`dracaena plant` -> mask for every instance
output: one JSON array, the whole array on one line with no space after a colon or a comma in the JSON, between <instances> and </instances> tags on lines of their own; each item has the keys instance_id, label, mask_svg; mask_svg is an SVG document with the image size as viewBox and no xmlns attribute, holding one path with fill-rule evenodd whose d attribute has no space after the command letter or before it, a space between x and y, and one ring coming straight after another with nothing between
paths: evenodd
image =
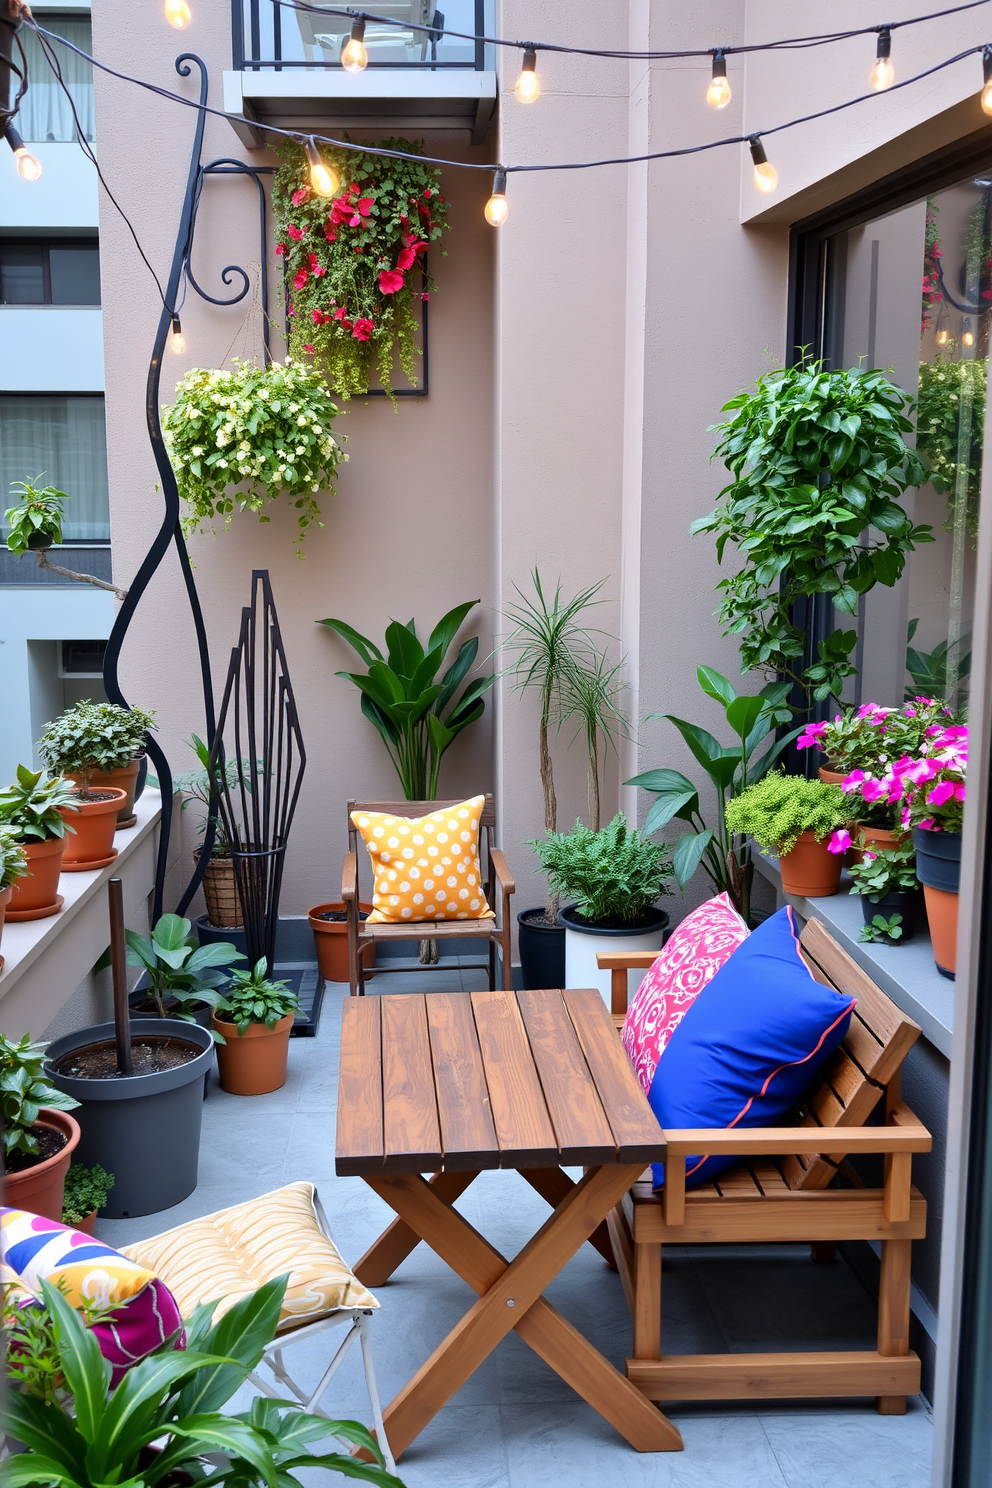
<instances>
[{"instance_id":1,"label":"dracaena plant","mask_svg":"<svg viewBox=\"0 0 992 1488\"><path fill-rule=\"evenodd\" d=\"M226 1008L226 999L217 989L226 982L225 969L235 962L246 960L233 943L219 942L198 947L191 935L191 921L174 914L165 914L157 922L149 939L132 930L126 931L128 965L143 968L148 975L150 992L162 1017L171 1016L194 1022L191 1005L204 1002L212 1008Z\"/></svg>"},{"instance_id":2,"label":"dracaena plant","mask_svg":"<svg viewBox=\"0 0 992 1488\"><path fill-rule=\"evenodd\" d=\"M44 1067L47 1043L35 1042L26 1034L16 1042L0 1034L0 1110L3 1120L3 1147L7 1155L17 1152L32 1156L38 1153L38 1144L33 1128L43 1107L67 1111L79 1106L79 1102L56 1088L45 1078Z\"/></svg>"},{"instance_id":3,"label":"dracaena plant","mask_svg":"<svg viewBox=\"0 0 992 1488\"><path fill-rule=\"evenodd\" d=\"M401 782L405 800L436 800L441 759L460 731L483 715L485 695L493 685L494 675L477 676L458 692L477 655L479 646L478 636L464 640L451 664L441 671L461 624L479 601L469 601L450 610L435 626L424 646L417 636L414 618L404 625L393 620L385 631L386 656L373 641L342 620L328 618L319 622L345 640L369 667L367 673L337 672L361 690L361 710L378 731Z\"/></svg>"},{"instance_id":4,"label":"dracaena plant","mask_svg":"<svg viewBox=\"0 0 992 1488\"><path fill-rule=\"evenodd\" d=\"M75 830L65 821L62 809L79 810L73 783L58 777L45 778L43 770L32 771L23 765L18 765L15 782L0 791L0 826L9 829L20 843L29 843L60 837Z\"/></svg>"},{"instance_id":5,"label":"dracaena plant","mask_svg":"<svg viewBox=\"0 0 992 1488\"><path fill-rule=\"evenodd\" d=\"M3 1461L4 1488L125 1488L153 1488L157 1485L194 1480L202 1488L302 1488L296 1472L333 1471L386 1488L403 1488L399 1479L387 1472L376 1439L357 1422L310 1414L296 1401L257 1397L246 1411L229 1415L222 1410L261 1359L265 1347L275 1335L287 1279L284 1275L234 1303L216 1323L211 1318L217 1303L201 1305L186 1324L187 1348L177 1348L177 1335L129 1371L111 1394L111 1366L102 1356L96 1334L54 1285L42 1280L40 1302L51 1322L36 1342L50 1367L17 1370L16 1326L12 1338L14 1366L0 1411L0 1423L7 1435L28 1449ZM353 1445L373 1459L363 1462L343 1451L311 1451L312 1445L331 1437Z\"/></svg>"},{"instance_id":6,"label":"dracaena plant","mask_svg":"<svg viewBox=\"0 0 992 1488\"><path fill-rule=\"evenodd\" d=\"M643 826L646 833L657 831L677 817L690 827L676 842L673 864L677 881L683 889L700 866L707 875L717 893L727 892L743 917L749 919L753 864L748 841L728 828L726 813L729 800L765 775L800 730L796 728L777 741L768 740L773 729L790 721L792 714L786 701L791 687L787 682L769 683L755 695L739 695L728 679L709 667L697 666L697 680L704 693L722 707L727 728L737 737L734 745L724 746L706 729L670 714L649 715L666 718L677 727L694 757L709 778L715 792L716 817L714 826L706 826L699 789L683 772L669 768L652 769L624 783L644 788L656 796Z\"/></svg>"}]
</instances>

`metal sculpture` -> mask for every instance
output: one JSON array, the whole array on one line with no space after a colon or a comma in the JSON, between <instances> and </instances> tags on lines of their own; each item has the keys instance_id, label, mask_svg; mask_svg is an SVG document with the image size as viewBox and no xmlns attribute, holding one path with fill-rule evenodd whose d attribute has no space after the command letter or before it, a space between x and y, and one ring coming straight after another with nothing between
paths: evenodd
<instances>
[{"instance_id":1,"label":"metal sculpture","mask_svg":"<svg viewBox=\"0 0 992 1488\"><path fill-rule=\"evenodd\" d=\"M307 759L267 569L253 571L250 603L242 612L239 640L232 654L208 767L209 778L215 782L218 814L231 848L236 883L242 907L249 963L252 967L263 956L270 972L274 966L278 908L288 836L299 796Z\"/></svg>"}]
</instances>

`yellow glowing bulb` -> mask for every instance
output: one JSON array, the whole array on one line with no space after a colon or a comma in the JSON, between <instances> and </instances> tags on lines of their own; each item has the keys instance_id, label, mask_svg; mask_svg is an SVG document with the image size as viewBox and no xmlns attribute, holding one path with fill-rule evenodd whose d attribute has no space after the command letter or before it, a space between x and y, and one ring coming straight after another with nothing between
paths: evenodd
<instances>
[{"instance_id":1,"label":"yellow glowing bulb","mask_svg":"<svg viewBox=\"0 0 992 1488\"><path fill-rule=\"evenodd\" d=\"M504 223L508 215L508 203L504 193L494 193L487 202L485 209L485 216L487 221L491 226L498 227Z\"/></svg>"},{"instance_id":2,"label":"yellow glowing bulb","mask_svg":"<svg viewBox=\"0 0 992 1488\"><path fill-rule=\"evenodd\" d=\"M536 71L532 70L522 70L517 79L514 90L516 98L521 102L528 103L536 100L540 95L540 84Z\"/></svg>"},{"instance_id":3,"label":"yellow glowing bulb","mask_svg":"<svg viewBox=\"0 0 992 1488\"><path fill-rule=\"evenodd\" d=\"M711 106L717 109L721 109L727 106L731 100L732 94L728 79L725 75L715 75L712 79L707 90L706 99Z\"/></svg>"},{"instance_id":4,"label":"yellow glowing bulb","mask_svg":"<svg viewBox=\"0 0 992 1488\"><path fill-rule=\"evenodd\" d=\"M342 49L341 54L341 64L343 68L351 73L356 73L365 69L368 63L368 54L363 40L353 35Z\"/></svg>"},{"instance_id":5,"label":"yellow glowing bulb","mask_svg":"<svg viewBox=\"0 0 992 1488\"><path fill-rule=\"evenodd\" d=\"M886 56L877 58L870 75L870 85L874 91L884 91L891 87L895 80L894 68L890 58Z\"/></svg>"},{"instance_id":6,"label":"yellow glowing bulb","mask_svg":"<svg viewBox=\"0 0 992 1488\"><path fill-rule=\"evenodd\" d=\"M988 115L992 115L992 78L984 84L980 97L981 105L984 112Z\"/></svg>"},{"instance_id":7,"label":"yellow glowing bulb","mask_svg":"<svg viewBox=\"0 0 992 1488\"><path fill-rule=\"evenodd\" d=\"M935 340L937 344L942 345L946 344L948 337L948 333L944 328L937 333Z\"/></svg>"},{"instance_id":8,"label":"yellow glowing bulb","mask_svg":"<svg viewBox=\"0 0 992 1488\"><path fill-rule=\"evenodd\" d=\"M179 318L175 317L172 322L172 326L170 340L171 350L178 355L184 353L186 345Z\"/></svg>"},{"instance_id":9,"label":"yellow glowing bulb","mask_svg":"<svg viewBox=\"0 0 992 1488\"><path fill-rule=\"evenodd\" d=\"M14 152L18 172L21 178L29 182L35 182L41 177L43 170L41 163L23 146L19 146Z\"/></svg>"},{"instance_id":10,"label":"yellow glowing bulb","mask_svg":"<svg viewBox=\"0 0 992 1488\"><path fill-rule=\"evenodd\" d=\"M754 171L755 186L761 191L767 193L776 189L778 182L777 170L767 161L755 164Z\"/></svg>"},{"instance_id":11,"label":"yellow glowing bulb","mask_svg":"<svg viewBox=\"0 0 992 1488\"><path fill-rule=\"evenodd\" d=\"M165 0L165 15L168 23L176 29L184 29L190 25L192 20L192 14L187 0Z\"/></svg>"},{"instance_id":12,"label":"yellow glowing bulb","mask_svg":"<svg viewBox=\"0 0 992 1488\"><path fill-rule=\"evenodd\" d=\"M310 179L311 185L316 194L326 198L334 197L340 186L340 177L338 172L324 162L311 164L310 173Z\"/></svg>"},{"instance_id":13,"label":"yellow glowing bulb","mask_svg":"<svg viewBox=\"0 0 992 1488\"><path fill-rule=\"evenodd\" d=\"M962 335L962 343L967 346L970 346L974 344L974 334L970 331L965 331Z\"/></svg>"}]
</instances>

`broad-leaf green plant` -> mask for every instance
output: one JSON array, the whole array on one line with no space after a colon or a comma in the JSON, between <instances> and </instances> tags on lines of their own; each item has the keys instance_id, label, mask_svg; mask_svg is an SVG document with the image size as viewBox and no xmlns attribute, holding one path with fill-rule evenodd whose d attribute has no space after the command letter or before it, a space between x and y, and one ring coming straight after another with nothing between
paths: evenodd
<instances>
[{"instance_id":1,"label":"broad-leaf green plant","mask_svg":"<svg viewBox=\"0 0 992 1488\"><path fill-rule=\"evenodd\" d=\"M233 943L221 942L198 946L191 934L191 921L170 912L159 918L149 939L132 930L126 930L127 965L143 968L149 979L149 990L161 1017L171 1016L190 1022L195 1021L192 1005L203 1002L212 1008L226 1008L226 999L218 990L228 979L226 971L233 963L247 959Z\"/></svg>"},{"instance_id":2,"label":"broad-leaf green plant","mask_svg":"<svg viewBox=\"0 0 992 1488\"><path fill-rule=\"evenodd\" d=\"M337 634L353 648L369 668L365 673L337 672L361 690L361 710L381 735L407 801L436 799L442 757L460 732L483 715L486 695L495 681L493 674L475 677L458 692L479 651L478 636L464 640L451 664L441 673L449 650L465 618L479 600L459 604L442 617L431 633L425 647L417 637L415 619L403 624L392 620L385 632L386 655L370 640L345 621L329 618L318 622Z\"/></svg>"},{"instance_id":3,"label":"broad-leaf green plant","mask_svg":"<svg viewBox=\"0 0 992 1488\"><path fill-rule=\"evenodd\" d=\"M727 805L726 816L728 830L733 833L752 836L764 852L784 856L793 850L801 834L811 832L820 843L850 818L850 802L838 786L815 779L773 772L751 785Z\"/></svg>"},{"instance_id":4,"label":"broad-leaf green plant","mask_svg":"<svg viewBox=\"0 0 992 1488\"><path fill-rule=\"evenodd\" d=\"M34 1041L25 1033L18 1042L0 1034L0 1110L3 1120L3 1145L6 1156L17 1153L35 1156L39 1151L38 1141L33 1129L43 1107L66 1111L76 1108L80 1103L49 1083L44 1071L47 1043Z\"/></svg>"},{"instance_id":5,"label":"broad-leaf green plant","mask_svg":"<svg viewBox=\"0 0 992 1488\"><path fill-rule=\"evenodd\" d=\"M307 1020L300 1012L299 997L286 980L272 980L267 977L267 959L263 957L258 960L253 968L235 970L225 994L226 1009L223 1020L236 1025L239 1036L243 1036L252 1025L263 1025L271 1031L289 1012L294 1012L298 1019Z\"/></svg>"},{"instance_id":6,"label":"broad-leaf green plant","mask_svg":"<svg viewBox=\"0 0 992 1488\"><path fill-rule=\"evenodd\" d=\"M661 895L671 892L665 881L673 874L669 850L635 829L629 829L623 813L618 813L606 827L594 832L578 821L570 833L550 833L544 839L531 842L556 893L571 897L579 914L591 923L606 927L634 926L643 919Z\"/></svg>"},{"instance_id":7,"label":"broad-leaf green plant","mask_svg":"<svg viewBox=\"0 0 992 1488\"><path fill-rule=\"evenodd\" d=\"M210 747L195 733L188 742L201 764L201 769L180 774L174 777L174 788L182 793L182 810L194 799L205 808L205 815L199 826L199 835L203 836L213 814L214 836L211 858L227 857L231 856L231 846L220 814L216 809L216 797L211 798ZM219 784L224 771L228 788L232 790L240 789L241 784L250 795L253 789L253 774L249 761L243 758L239 761L226 758L223 767L215 762L214 775ZM259 762L254 773L261 774L263 768Z\"/></svg>"},{"instance_id":8,"label":"broad-leaf green plant","mask_svg":"<svg viewBox=\"0 0 992 1488\"><path fill-rule=\"evenodd\" d=\"M257 1397L246 1412L227 1414L222 1410L258 1363L275 1333L287 1280L284 1275L238 1301L216 1322L211 1321L216 1302L199 1307L187 1325L187 1348L178 1350L176 1335L129 1371L111 1394L111 1366L102 1356L96 1335L56 1287L46 1280L41 1282L42 1304L52 1320L49 1348L56 1369L52 1381L35 1392L36 1373L6 1390L0 1420L5 1433L28 1448L3 1463L4 1488L151 1488L190 1477L202 1488L302 1488L296 1472L333 1471L386 1488L402 1488L400 1480L386 1471L381 1450L370 1432L357 1423L310 1414L296 1401ZM309 1447L331 1437L362 1450L372 1461L361 1461L344 1451L314 1452Z\"/></svg>"},{"instance_id":9,"label":"broad-leaf green plant","mask_svg":"<svg viewBox=\"0 0 992 1488\"><path fill-rule=\"evenodd\" d=\"M23 846L12 829L4 826L0 826L0 892L9 887L19 878L27 873L27 858Z\"/></svg>"},{"instance_id":10,"label":"broad-leaf green plant","mask_svg":"<svg viewBox=\"0 0 992 1488\"><path fill-rule=\"evenodd\" d=\"M916 854L909 836L891 846L879 844L863 850L861 860L850 867L851 892L878 901L893 892L915 892L919 887L916 871Z\"/></svg>"},{"instance_id":11,"label":"broad-leaf green plant","mask_svg":"<svg viewBox=\"0 0 992 1488\"><path fill-rule=\"evenodd\" d=\"M850 659L857 631L838 628L819 644L819 656L802 668L806 636L791 614L793 605L803 597L824 593L841 614L856 616L859 598L876 584L894 586L916 544L933 540L930 527L915 525L899 500L927 478L924 463L907 445L913 399L878 371L861 368L829 371L820 361L805 360L793 367L770 371L723 407L730 417L715 428L720 435L715 451L732 474L715 510L692 524L692 533L715 533L718 560L722 562L728 542L744 563L738 572L720 582L723 634L738 637L742 668L790 677L815 698L839 697L844 679L855 671Z\"/></svg>"},{"instance_id":12,"label":"broad-leaf green plant","mask_svg":"<svg viewBox=\"0 0 992 1488\"><path fill-rule=\"evenodd\" d=\"M70 498L67 494L49 486L42 487L40 474L33 482L15 482L10 485L12 493L21 492L15 504L4 513L8 532L6 542L9 550L19 557L28 550L37 550L60 544L62 540L62 526L64 519L63 503Z\"/></svg>"},{"instance_id":13,"label":"broad-leaf green plant","mask_svg":"<svg viewBox=\"0 0 992 1488\"><path fill-rule=\"evenodd\" d=\"M58 776L45 777L43 770L33 771L23 765L18 765L15 782L0 790L0 827L8 828L19 842L28 844L53 838L63 838L66 832L75 832L62 815L63 809L79 810L74 784Z\"/></svg>"},{"instance_id":14,"label":"broad-leaf green plant","mask_svg":"<svg viewBox=\"0 0 992 1488\"><path fill-rule=\"evenodd\" d=\"M931 652L922 651L912 645L919 622L918 617L909 621L907 636L906 669L912 681L905 689L905 701L911 702L921 695L944 701L954 709L967 703L972 660L970 634L960 636L953 650L949 640L939 641Z\"/></svg>"},{"instance_id":15,"label":"broad-leaf green plant","mask_svg":"<svg viewBox=\"0 0 992 1488\"><path fill-rule=\"evenodd\" d=\"M861 943L880 941L884 943L895 944L900 941L904 933L903 915L895 911L891 916L886 917L879 913L874 915L871 920L863 926L858 938Z\"/></svg>"},{"instance_id":16,"label":"broad-leaf green plant","mask_svg":"<svg viewBox=\"0 0 992 1488\"><path fill-rule=\"evenodd\" d=\"M144 750L148 733L157 727L151 714L138 708L129 708L108 702L97 703L84 699L47 725L39 740L39 752L50 771L61 774L78 774L82 776L81 792L85 798L90 792L89 778L91 770L108 771L126 766L137 755Z\"/></svg>"},{"instance_id":17,"label":"broad-leaf green plant","mask_svg":"<svg viewBox=\"0 0 992 1488\"><path fill-rule=\"evenodd\" d=\"M792 713L786 701L791 687L787 682L769 683L754 695L739 695L731 683L714 669L699 665L696 676L702 691L723 709L725 722L737 741L731 746L722 745L707 729L670 714L653 714L673 722L713 786L716 800L716 825L706 826L699 788L683 772L669 768L651 769L624 783L643 788L656 795L643 827L649 835L676 819L686 822L690 828L680 836L674 850L674 873L683 890L697 869L702 866L717 893L727 892L744 919L749 919L753 864L748 843L728 829L726 814L728 802L748 786L763 777L801 730L793 729L776 741L768 739L774 729L791 721Z\"/></svg>"}]
</instances>

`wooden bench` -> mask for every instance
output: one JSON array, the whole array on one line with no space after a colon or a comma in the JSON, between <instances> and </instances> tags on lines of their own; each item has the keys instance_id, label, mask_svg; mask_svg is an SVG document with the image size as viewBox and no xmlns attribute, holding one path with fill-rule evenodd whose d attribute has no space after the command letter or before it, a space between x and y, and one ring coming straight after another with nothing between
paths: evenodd
<instances>
[{"instance_id":1,"label":"wooden bench","mask_svg":"<svg viewBox=\"0 0 992 1488\"><path fill-rule=\"evenodd\" d=\"M667 1130L666 1188L653 1192L650 1169L609 1217L611 1239L633 1320L633 1356L627 1362L627 1375L651 1401L875 1396L881 1414L904 1414L907 1396L920 1392L920 1361L909 1345L911 1246L926 1233L926 1203L911 1182L912 1154L931 1149L931 1136L900 1098L900 1066L922 1030L893 1004L817 920L809 920L800 938L804 957L816 979L858 999L847 1036L811 1085L793 1124L771 1129ZM691 1355L663 1355L661 1333L662 1249L664 1245L812 1242L814 1260L832 1259L836 1241L880 1241L881 1264L876 1351L858 1351ZM606 954L598 956L599 968L611 970L614 1023L623 1023L628 969L647 968L656 953ZM701 1154L733 1154L742 1160L711 1182L686 1191L683 1156ZM882 1188L867 1188L846 1158L864 1154L885 1154ZM866 1124L880 1105L883 1124Z\"/></svg>"}]
</instances>

